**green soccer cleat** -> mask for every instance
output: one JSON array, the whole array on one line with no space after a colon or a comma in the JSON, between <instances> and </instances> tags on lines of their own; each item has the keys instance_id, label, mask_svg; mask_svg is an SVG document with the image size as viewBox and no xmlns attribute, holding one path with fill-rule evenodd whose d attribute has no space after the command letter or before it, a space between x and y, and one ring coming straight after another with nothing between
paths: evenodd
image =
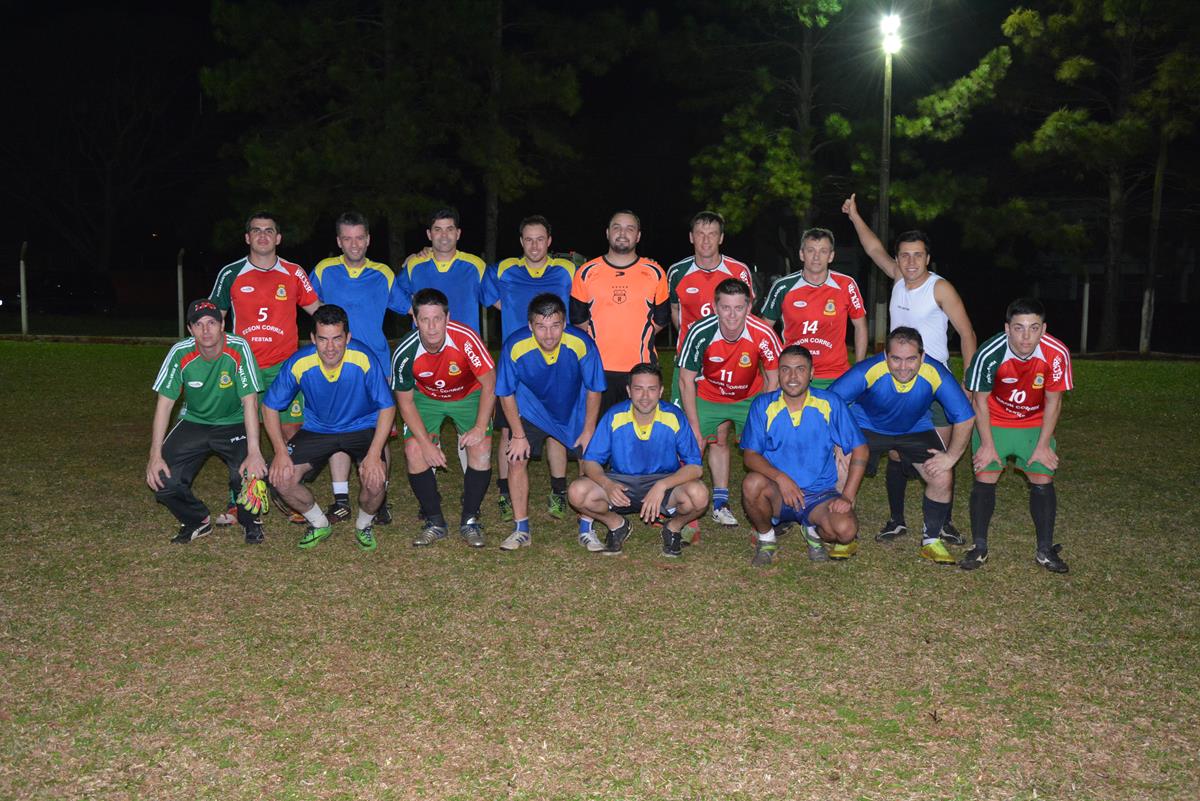
<instances>
[{"instance_id":1,"label":"green soccer cleat","mask_svg":"<svg viewBox=\"0 0 1200 801\"><path fill-rule=\"evenodd\" d=\"M298 547L302 549L310 549L315 547L322 541L330 536L332 532L332 526L328 526L317 528L310 525L306 530L299 542Z\"/></svg>"},{"instance_id":2,"label":"green soccer cleat","mask_svg":"<svg viewBox=\"0 0 1200 801\"><path fill-rule=\"evenodd\" d=\"M514 514L510 496L501 494L498 498L498 505L502 521L507 522L513 522L514 518Z\"/></svg>"},{"instance_id":3,"label":"green soccer cleat","mask_svg":"<svg viewBox=\"0 0 1200 801\"><path fill-rule=\"evenodd\" d=\"M858 550L858 541L855 539L848 543L835 543L828 551L828 556L834 560L846 560L853 556Z\"/></svg>"},{"instance_id":4,"label":"green soccer cleat","mask_svg":"<svg viewBox=\"0 0 1200 801\"><path fill-rule=\"evenodd\" d=\"M548 506L548 512L553 518L562 520L565 516L567 511L567 502L565 496L553 492L549 495Z\"/></svg>"},{"instance_id":5,"label":"green soccer cleat","mask_svg":"<svg viewBox=\"0 0 1200 801\"><path fill-rule=\"evenodd\" d=\"M920 557L939 565L953 565L957 564L956 560L953 555L949 553L944 543L941 539L934 539L920 548Z\"/></svg>"},{"instance_id":6,"label":"green soccer cleat","mask_svg":"<svg viewBox=\"0 0 1200 801\"><path fill-rule=\"evenodd\" d=\"M755 553L750 563L753 567L769 567L773 562L777 552L777 545L775 542L765 543L759 541L756 546Z\"/></svg>"},{"instance_id":7,"label":"green soccer cleat","mask_svg":"<svg viewBox=\"0 0 1200 801\"><path fill-rule=\"evenodd\" d=\"M377 542L373 534L372 526L362 529L358 529L355 534L358 545L363 551L375 551L377 547Z\"/></svg>"}]
</instances>

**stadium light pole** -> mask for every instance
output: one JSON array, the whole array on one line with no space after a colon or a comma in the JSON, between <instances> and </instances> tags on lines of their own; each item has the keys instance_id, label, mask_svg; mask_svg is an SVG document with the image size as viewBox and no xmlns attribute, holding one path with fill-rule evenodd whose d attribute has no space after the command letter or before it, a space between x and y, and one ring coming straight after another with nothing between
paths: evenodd
<instances>
[{"instance_id":1,"label":"stadium light pole","mask_svg":"<svg viewBox=\"0 0 1200 801\"><path fill-rule=\"evenodd\" d=\"M882 133L880 164L879 205L879 237L885 248L889 246L889 212L892 85L893 55L900 50L901 42L899 35L900 17L890 13L881 20L882 46L885 55L884 66ZM875 317L876 321L874 343L877 348L881 348L886 335L886 306L882 298L883 293L876 293Z\"/></svg>"}]
</instances>

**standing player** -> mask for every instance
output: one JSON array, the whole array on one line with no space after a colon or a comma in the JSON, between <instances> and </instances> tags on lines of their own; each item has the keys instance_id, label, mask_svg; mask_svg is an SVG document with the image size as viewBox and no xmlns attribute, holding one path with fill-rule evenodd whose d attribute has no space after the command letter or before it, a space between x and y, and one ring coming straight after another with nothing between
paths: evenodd
<instances>
[{"instance_id":1,"label":"standing player","mask_svg":"<svg viewBox=\"0 0 1200 801\"><path fill-rule=\"evenodd\" d=\"M784 522L798 522L805 528L809 558L813 561L850 558L857 550L858 521L854 511L855 498L867 465L868 447L845 403L835 393L811 387L812 357L803 346L789 345L781 352L779 369L780 389L759 395L752 404L741 441L746 469L742 490L742 505L758 538L752 565L770 566L777 550L775 525ZM850 454L849 471L842 491L838 493L834 446ZM835 543L827 554L820 541Z\"/></svg>"},{"instance_id":2,"label":"standing player","mask_svg":"<svg viewBox=\"0 0 1200 801\"><path fill-rule=\"evenodd\" d=\"M414 329L399 345L391 362L391 384L404 425L405 449L409 481L426 524L412 545L427 546L448 535L444 517L434 469L448 464L439 442L442 426L448 417L457 428L459 448L465 448L468 461L465 472L459 533L472 548L485 545L479 510L490 480L491 420L495 397L495 364L476 332L448 319L448 299L437 289L422 289L412 297Z\"/></svg>"},{"instance_id":3,"label":"standing player","mask_svg":"<svg viewBox=\"0 0 1200 801\"><path fill-rule=\"evenodd\" d=\"M601 353L607 386L601 405L601 413L627 397L624 387L628 385L628 372L638 363L658 363L653 337L668 324L669 316L669 296L665 271L654 261L637 255L636 248L641 236L640 220L632 211L624 210L613 214L606 232L609 249L607 254L587 262L575 272L570 307L570 322L589 331Z\"/></svg>"},{"instance_id":4,"label":"standing player","mask_svg":"<svg viewBox=\"0 0 1200 801\"><path fill-rule=\"evenodd\" d=\"M347 211L339 216L335 224L336 241L342 255L325 259L318 263L310 275L310 281L322 303L336 304L345 309L356 342L372 352L381 364L390 364L390 350L382 327L387 309L400 313L406 313L409 306L392 270L385 264L370 260L366 255L370 242L369 224L365 216L355 211ZM329 459L334 501L326 510L326 514L334 524L350 518L349 491L350 458L347 454L339 453ZM386 499L377 516L377 521L384 524L390 522Z\"/></svg>"},{"instance_id":5,"label":"standing player","mask_svg":"<svg viewBox=\"0 0 1200 801\"><path fill-rule=\"evenodd\" d=\"M772 322L783 320L783 343L803 345L811 354L813 361L812 386L825 389L849 367L846 338L848 322L854 328L855 361L861 361L866 355L868 336L864 307L859 289L853 278L829 269L835 255L833 232L822 228L811 228L802 235L800 255L803 266L800 272L781 277L773 283L764 300L761 315Z\"/></svg>"},{"instance_id":6,"label":"standing player","mask_svg":"<svg viewBox=\"0 0 1200 801\"><path fill-rule=\"evenodd\" d=\"M693 256L675 263L668 270L668 283L673 321L679 332L676 350L677 358L687 333L693 323L713 314L714 290L724 280L734 278L744 282L750 289L750 299L754 300L753 284L750 269L746 264L721 253L720 247L723 242L724 218L714 211L701 211L692 218L688 237L694 248ZM708 444L708 461L717 487L727 487L730 461L730 449L728 441L728 425L718 428L716 440ZM713 518L726 525L736 525L736 520L728 507L728 492L723 497L713 494ZM683 403L679 391L679 370L677 365L673 375L671 398L676 405Z\"/></svg>"},{"instance_id":7,"label":"standing player","mask_svg":"<svg viewBox=\"0 0 1200 801\"><path fill-rule=\"evenodd\" d=\"M598 349L586 332L566 324L566 307L556 295L547 293L535 297L529 305L527 315L529 333L516 332L505 342L500 355L496 392L512 431L506 456L510 462L509 479L516 527L500 546L503 550L514 550L531 544L531 535L528 514L528 459L539 455L546 438L556 439L572 454L578 456L584 452L594 432L599 412L600 398L605 389L603 367Z\"/></svg>"},{"instance_id":8,"label":"standing player","mask_svg":"<svg viewBox=\"0 0 1200 801\"><path fill-rule=\"evenodd\" d=\"M607 555L620 553L631 528L624 515L635 513L648 525L662 517L663 556L680 557L682 548L681 533L684 526L701 515L708 502L708 493L701 481L701 455L680 408L662 400L662 377L658 366L642 362L631 370L627 400L610 408L600 420L581 463L582 476L570 485L571 506L581 514L580 542L591 551L600 550L600 543L591 528L591 519L599 519L609 530L603 550Z\"/></svg>"},{"instance_id":9,"label":"standing player","mask_svg":"<svg viewBox=\"0 0 1200 801\"><path fill-rule=\"evenodd\" d=\"M995 506L996 485L1010 456L1029 481L1029 505L1037 537L1036 562L1052 572L1067 573L1068 565L1058 556L1061 546L1053 542L1057 503L1053 479L1059 463L1054 435L1061 411L1063 393L1074 388L1069 348L1046 332L1044 306L1037 299L1021 298L1012 302L1007 309L1005 331L985 341L966 370L967 389L975 393L973 400L977 417L976 432L972 440L975 477L970 500L973 547L959 563L967 571L982 566L988 559L988 530Z\"/></svg>"},{"instance_id":10,"label":"standing player","mask_svg":"<svg viewBox=\"0 0 1200 801\"><path fill-rule=\"evenodd\" d=\"M394 421L395 407L385 372L371 352L352 342L346 312L337 305L324 305L314 315L313 343L299 350L287 360L263 399L263 422L275 451L269 475L274 488L293 509L301 510L309 526L298 544L301 549L313 548L332 533L331 524L303 482L313 481L333 453L346 452L358 466L360 480L359 509L356 524L356 539L361 550L374 551L377 545L372 528L374 517L384 497L387 473L383 452ZM304 427L285 443L278 411L286 409L298 392L304 396L306 408Z\"/></svg>"},{"instance_id":11,"label":"standing player","mask_svg":"<svg viewBox=\"0 0 1200 801\"><path fill-rule=\"evenodd\" d=\"M552 240L550 223L544 216L534 215L522 220L519 226L519 239L523 254L521 258L509 258L489 267L485 273L482 289L483 304L500 310L502 342L519 330L528 330L527 310L532 299L539 294L550 292L561 298L565 306L569 304L572 282L576 267L574 261L549 255ZM566 451L560 443L552 439L546 442L546 454L550 473L551 493L549 500L549 513L560 520L566 513ZM499 503L503 521L512 522L513 514L508 485L508 461L502 458L498 465ZM500 430L499 453L507 453L509 440L509 429L501 406L496 406L495 426Z\"/></svg>"},{"instance_id":12,"label":"standing player","mask_svg":"<svg viewBox=\"0 0 1200 801\"><path fill-rule=\"evenodd\" d=\"M167 507L181 524L172 542L184 544L211 533L213 526L209 512L192 490L193 480L210 454L215 452L228 467L230 493L235 496L246 473L265 477L267 469L260 450L257 393L260 389L259 376L252 352L245 339L224 333L221 311L210 300L204 299L191 302L187 315L188 328L192 336L175 344L164 361L152 388L158 393L146 479L158 502ZM263 525L244 509L236 507L237 521L243 526L246 543L255 544L263 542ZM182 394L185 400L177 425L166 433L175 402Z\"/></svg>"},{"instance_id":13,"label":"standing player","mask_svg":"<svg viewBox=\"0 0 1200 801\"><path fill-rule=\"evenodd\" d=\"M915 470L926 483L924 503L924 532L920 552L921 557L938 564L954 564L955 560L939 537L950 509L954 467L967 448L975 415L970 402L951 372L941 362L925 357L920 333L916 329L902 326L893 329L887 338L885 352L855 364L829 388L847 403L866 439L870 450L868 473L873 474L879 454L897 452L904 468ZM940 402L953 426L948 446L934 426L930 406ZM884 531L875 536L880 541L891 540Z\"/></svg>"},{"instance_id":14,"label":"standing player","mask_svg":"<svg viewBox=\"0 0 1200 801\"><path fill-rule=\"evenodd\" d=\"M461 235L460 220L457 210L450 208L436 210L430 217L430 225L426 232L431 247L408 258L398 277L402 292L408 300L418 291L425 288L437 288L448 298L450 306L450 318L470 328L477 333L481 333L480 316L481 289L486 264L477 256L457 250L457 243ZM410 310L407 302L404 311Z\"/></svg>"},{"instance_id":15,"label":"standing player","mask_svg":"<svg viewBox=\"0 0 1200 801\"><path fill-rule=\"evenodd\" d=\"M965 372L976 350L977 339L961 298L950 282L930 270L931 251L928 237L921 231L909 231L898 235L895 260L858 212L854 194L844 202L842 209L854 226L862 246L872 260L894 283L889 305L890 328L909 326L920 332L927 355L949 367L948 324L954 327L959 336ZM879 534L886 540L902 535L907 529L902 515L907 477L898 460L890 458L885 480L891 512L890 519ZM936 401L932 410L934 425L944 441L950 436L950 422L942 405ZM948 512L942 537L953 544L963 545L963 539L952 522Z\"/></svg>"},{"instance_id":16,"label":"standing player","mask_svg":"<svg viewBox=\"0 0 1200 801\"><path fill-rule=\"evenodd\" d=\"M752 401L760 391L774 391L778 386L778 359L782 346L769 324L749 313L752 302L748 286L738 279L728 278L716 286L714 297L715 313L693 324L678 353L676 368L680 376L679 388L689 425L701 449L717 440L723 432L727 439L737 430L743 430ZM737 526L737 521L729 508L729 464L727 450L724 459L710 459L713 482L713 520L726 526Z\"/></svg>"}]
</instances>

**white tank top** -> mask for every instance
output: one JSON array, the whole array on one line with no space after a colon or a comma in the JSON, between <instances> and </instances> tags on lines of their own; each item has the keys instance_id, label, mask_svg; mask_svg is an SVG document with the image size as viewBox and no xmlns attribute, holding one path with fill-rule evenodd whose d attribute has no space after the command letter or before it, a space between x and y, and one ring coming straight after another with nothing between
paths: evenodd
<instances>
[{"instance_id":1,"label":"white tank top","mask_svg":"<svg viewBox=\"0 0 1200 801\"><path fill-rule=\"evenodd\" d=\"M893 288L889 308L892 330L901 326L913 327L921 334L926 354L946 365L949 357L947 338L948 317L936 302L934 290L936 283L943 279L932 271L923 284L911 290L907 289L903 279L896 281Z\"/></svg>"}]
</instances>

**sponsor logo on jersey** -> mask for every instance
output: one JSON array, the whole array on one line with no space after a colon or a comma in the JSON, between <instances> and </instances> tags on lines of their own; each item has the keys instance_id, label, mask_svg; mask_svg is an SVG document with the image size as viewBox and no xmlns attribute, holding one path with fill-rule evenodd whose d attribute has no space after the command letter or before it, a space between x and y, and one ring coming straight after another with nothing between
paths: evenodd
<instances>
[{"instance_id":1,"label":"sponsor logo on jersey","mask_svg":"<svg viewBox=\"0 0 1200 801\"><path fill-rule=\"evenodd\" d=\"M708 360L713 363L724 363L724 358L720 356L710 356Z\"/></svg>"},{"instance_id":2,"label":"sponsor logo on jersey","mask_svg":"<svg viewBox=\"0 0 1200 801\"><path fill-rule=\"evenodd\" d=\"M685 290L686 293L691 294L698 294L700 291L700 289L696 287L687 287Z\"/></svg>"},{"instance_id":3,"label":"sponsor logo on jersey","mask_svg":"<svg viewBox=\"0 0 1200 801\"><path fill-rule=\"evenodd\" d=\"M1064 373L1064 367L1062 357L1056 357L1052 363L1052 377L1055 382L1059 382L1062 380Z\"/></svg>"},{"instance_id":4,"label":"sponsor logo on jersey","mask_svg":"<svg viewBox=\"0 0 1200 801\"><path fill-rule=\"evenodd\" d=\"M226 389L232 386L233 382L231 377L227 371L222 371L219 380L219 387L222 389Z\"/></svg>"},{"instance_id":5,"label":"sponsor logo on jersey","mask_svg":"<svg viewBox=\"0 0 1200 801\"><path fill-rule=\"evenodd\" d=\"M1044 374L1038 373L1035 377L1033 383L1033 387L1036 389L1042 388L1045 383L1045 379Z\"/></svg>"},{"instance_id":6,"label":"sponsor logo on jersey","mask_svg":"<svg viewBox=\"0 0 1200 801\"><path fill-rule=\"evenodd\" d=\"M823 312L825 316L836 316L836 307L835 303L833 299L828 299Z\"/></svg>"},{"instance_id":7,"label":"sponsor logo on jersey","mask_svg":"<svg viewBox=\"0 0 1200 801\"><path fill-rule=\"evenodd\" d=\"M255 288L251 285L242 285L239 290L243 293L249 294L254 292Z\"/></svg>"},{"instance_id":8,"label":"sponsor logo on jersey","mask_svg":"<svg viewBox=\"0 0 1200 801\"><path fill-rule=\"evenodd\" d=\"M745 352L742 352L738 363L740 367L745 368L751 366L751 359L749 353Z\"/></svg>"},{"instance_id":9,"label":"sponsor logo on jersey","mask_svg":"<svg viewBox=\"0 0 1200 801\"><path fill-rule=\"evenodd\" d=\"M795 300L792 305L797 308L804 308L807 306L807 302L802 300Z\"/></svg>"},{"instance_id":10,"label":"sponsor logo on jersey","mask_svg":"<svg viewBox=\"0 0 1200 801\"><path fill-rule=\"evenodd\" d=\"M423 371L418 374L420 378L426 378L431 377L435 374L431 371Z\"/></svg>"},{"instance_id":11,"label":"sponsor logo on jersey","mask_svg":"<svg viewBox=\"0 0 1200 801\"><path fill-rule=\"evenodd\" d=\"M190 381L186 383L190 387L195 388L199 388L203 386L204 382L202 381Z\"/></svg>"},{"instance_id":12,"label":"sponsor logo on jersey","mask_svg":"<svg viewBox=\"0 0 1200 801\"><path fill-rule=\"evenodd\" d=\"M627 287L614 287L612 297L614 303L621 304L625 303L627 299Z\"/></svg>"},{"instance_id":13,"label":"sponsor logo on jersey","mask_svg":"<svg viewBox=\"0 0 1200 801\"><path fill-rule=\"evenodd\" d=\"M1018 379L1014 377L1006 377L1001 379L1002 383L1011 384L1017 383Z\"/></svg>"},{"instance_id":14,"label":"sponsor logo on jersey","mask_svg":"<svg viewBox=\"0 0 1200 801\"><path fill-rule=\"evenodd\" d=\"M450 361L448 368L448 373L453 376L461 374L461 369L455 361Z\"/></svg>"},{"instance_id":15,"label":"sponsor logo on jersey","mask_svg":"<svg viewBox=\"0 0 1200 801\"><path fill-rule=\"evenodd\" d=\"M276 300L281 301L287 301L287 292L284 284L279 284L276 291L275 296Z\"/></svg>"}]
</instances>

